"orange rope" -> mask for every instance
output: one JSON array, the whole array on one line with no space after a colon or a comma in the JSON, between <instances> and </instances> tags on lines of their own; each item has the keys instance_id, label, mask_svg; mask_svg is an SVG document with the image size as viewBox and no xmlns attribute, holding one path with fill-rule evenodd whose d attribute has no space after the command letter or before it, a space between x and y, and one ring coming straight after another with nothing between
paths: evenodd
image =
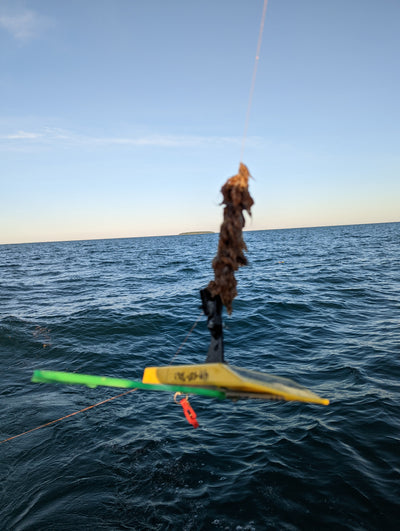
<instances>
[{"instance_id":1,"label":"orange rope","mask_svg":"<svg viewBox=\"0 0 400 531\"><path fill-rule=\"evenodd\" d=\"M91 409L98 406L116 399L120 397L133 392L138 389L133 389L114 396L102 401L62 417L24 432L19 434L0 441L0 444L10 441L24 435L53 424L73 416Z\"/></svg>"},{"instance_id":2,"label":"orange rope","mask_svg":"<svg viewBox=\"0 0 400 531\"><path fill-rule=\"evenodd\" d=\"M256 76L259 58L262 40L265 19L268 2L268 0L264 0L263 12L261 20L258 41L256 55L252 78L247 110L241 150L240 162L242 162L247 132L248 127L253 95L254 92Z\"/></svg>"}]
</instances>

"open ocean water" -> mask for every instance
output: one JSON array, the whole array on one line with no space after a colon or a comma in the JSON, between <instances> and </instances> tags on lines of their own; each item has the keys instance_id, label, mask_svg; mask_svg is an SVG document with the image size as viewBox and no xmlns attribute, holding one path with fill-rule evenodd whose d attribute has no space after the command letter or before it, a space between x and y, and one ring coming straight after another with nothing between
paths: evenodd
<instances>
[{"instance_id":1,"label":"open ocean water","mask_svg":"<svg viewBox=\"0 0 400 531\"><path fill-rule=\"evenodd\" d=\"M198 397L190 398L201 426L195 430L189 425L170 394L137 391L0 445L0 530L133 530L396 529L400 527L400 223L245 232L250 265L237 274L239 294L231 317L225 319L225 355L229 363L289 377L331 400L330 406L261 401L221 401ZM217 250L218 234L13 245L0 245L0 439L3 440L116 395L118 389L36 384L29 382L34 368L141 379L144 366L168 364L200 313L199 292L212 277L211 261ZM203 317L176 358L176 364L204 362L210 337Z\"/></svg>"}]
</instances>

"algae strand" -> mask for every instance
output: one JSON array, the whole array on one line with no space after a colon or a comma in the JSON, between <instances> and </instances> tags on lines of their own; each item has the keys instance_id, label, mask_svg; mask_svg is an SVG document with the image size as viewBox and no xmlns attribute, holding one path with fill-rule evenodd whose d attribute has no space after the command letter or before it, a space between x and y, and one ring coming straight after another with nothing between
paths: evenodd
<instances>
[{"instance_id":1,"label":"algae strand","mask_svg":"<svg viewBox=\"0 0 400 531\"><path fill-rule=\"evenodd\" d=\"M228 179L221 189L224 204L223 221L221 226L217 253L212 263L214 271L214 280L210 281L208 288L214 298L218 294L230 315L232 311L232 303L237 294L237 282L234 274L240 266L247 265L247 259L244 253L247 249L243 237L242 230L245 225L244 210L251 216L251 208L254 203L248 189L248 183L250 175L248 168L244 164L240 163L238 174Z\"/></svg>"}]
</instances>

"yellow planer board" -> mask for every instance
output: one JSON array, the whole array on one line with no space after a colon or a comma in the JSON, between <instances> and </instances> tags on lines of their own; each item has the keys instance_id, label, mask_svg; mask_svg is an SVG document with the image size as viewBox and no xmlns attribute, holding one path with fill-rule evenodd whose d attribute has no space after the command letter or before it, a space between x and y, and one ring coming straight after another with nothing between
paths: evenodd
<instances>
[{"instance_id":1,"label":"yellow planer board","mask_svg":"<svg viewBox=\"0 0 400 531\"><path fill-rule=\"evenodd\" d=\"M329 405L329 400L320 397L308 389L289 379L269 374L237 367L222 363L209 363L203 364L155 367L145 367L142 382L148 384L183 385L194 387L211 388L223 391L227 398L237 399L242 398L255 398L277 400L298 401L325 405Z\"/></svg>"}]
</instances>

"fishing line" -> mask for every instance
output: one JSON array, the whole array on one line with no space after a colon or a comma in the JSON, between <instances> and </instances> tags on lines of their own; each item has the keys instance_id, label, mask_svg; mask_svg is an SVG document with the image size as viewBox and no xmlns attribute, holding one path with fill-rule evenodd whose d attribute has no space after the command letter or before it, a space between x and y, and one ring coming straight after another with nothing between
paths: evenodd
<instances>
[{"instance_id":1,"label":"fishing line","mask_svg":"<svg viewBox=\"0 0 400 531\"><path fill-rule=\"evenodd\" d=\"M177 355L178 355L184 345L195 328L203 315L204 315L203 311L202 311L197 318L192 327L189 331L174 355L171 359L169 363L170 366Z\"/></svg>"},{"instance_id":2,"label":"fishing line","mask_svg":"<svg viewBox=\"0 0 400 531\"><path fill-rule=\"evenodd\" d=\"M260 53L266 13L268 2L268 0L264 0L263 10L261 20L259 32L257 48L254 67L252 76L251 85L248 103L247 109L241 149L240 162L244 161L243 160L243 156L247 134L248 127L250 115L252 104L253 95L255 87L256 76Z\"/></svg>"},{"instance_id":3,"label":"fishing line","mask_svg":"<svg viewBox=\"0 0 400 531\"><path fill-rule=\"evenodd\" d=\"M97 403L84 408L78 411L76 411L67 415L51 421L42 425L36 427L21 433L10 437L0 441L0 444L7 442L22 436L33 432L40 429L51 425L83 412L111 401L128 394L133 392L138 389L132 389L122 393L109 398Z\"/></svg>"},{"instance_id":4,"label":"fishing line","mask_svg":"<svg viewBox=\"0 0 400 531\"><path fill-rule=\"evenodd\" d=\"M89 410L106 403L133 392L138 389L132 389L130 390L111 397L95 404L86 407L78 411L69 414L36 427L16 435L10 437L0 441L0 444L13 440L22 436L28 434L45 427L49 426L66 419ZM201 312L189 331L174 355L170 360L169 364L173 363L172 362L179 353L202 317L203 312Z\"/></svg>"}]
</instances>

